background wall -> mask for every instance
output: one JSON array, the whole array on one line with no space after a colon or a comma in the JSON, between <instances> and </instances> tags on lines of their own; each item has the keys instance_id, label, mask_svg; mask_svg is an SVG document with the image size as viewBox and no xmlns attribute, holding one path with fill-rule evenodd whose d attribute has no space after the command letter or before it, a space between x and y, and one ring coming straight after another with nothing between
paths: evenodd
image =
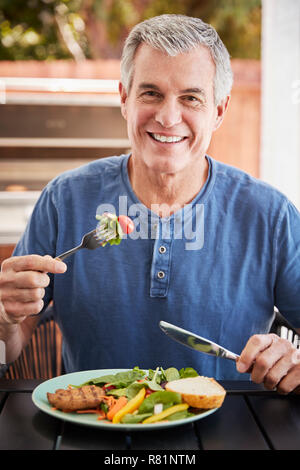
<instances>
[{"instance_id":1,"label":"background wall","mask_svg":"<svg viewBox=\"0 0 300 470\"><path fill-rule=\"evenodd\" d=\"M260 158L260 175L262 179L275 186L289 197L300 210L300 0L263 0L262 40L262 132Z\"/></svg>"}]
</instances>

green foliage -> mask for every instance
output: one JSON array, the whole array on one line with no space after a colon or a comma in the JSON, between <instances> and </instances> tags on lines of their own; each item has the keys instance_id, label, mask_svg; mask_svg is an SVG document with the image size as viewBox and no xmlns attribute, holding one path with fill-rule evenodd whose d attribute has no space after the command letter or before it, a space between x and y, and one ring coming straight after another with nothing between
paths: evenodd
<instances>
[{"instance_id":1,"label":"green foliage","mask_svg":"<svg viewBox=\"0 0 300 470\"><path fill-rule=\"evenodd\" d=\"M85 56L89 56L88 46L84 32L85 26L80 14L81 0L0 0L0 60L28 60L33 59L38 60L65 59L73 57L61 36L57 22L60 17L64 20L74 35L74 39L85 52Z\"/></svg>"},{"instance_id":2,"label":"green foliage","mask_svg":"<svg viewBox=\"0 0 300 470\"><path fill-rule=\"evenodd\" d=\"M209 2L209 7L205 13L205 19L201 16L206 21L214 26L228 49L232 57L260 59L261 31L261 0L213 0Z\"/></svg>"},{"instance_id":3,"label":"green foliage","mask_svg":"<svg viewBox=\"0 0 300 470\"><path fill-rule=\"evenodd\" d=\"M0 0L0 60L29 60L76 59L103 57L103 58L120 57L123 41L134 24L150 17L166 13L177 13L200 17L215 27L228 49L232 57L260 59L261 11L261 0L98 0Z\"/></svg>"}]
</instances>

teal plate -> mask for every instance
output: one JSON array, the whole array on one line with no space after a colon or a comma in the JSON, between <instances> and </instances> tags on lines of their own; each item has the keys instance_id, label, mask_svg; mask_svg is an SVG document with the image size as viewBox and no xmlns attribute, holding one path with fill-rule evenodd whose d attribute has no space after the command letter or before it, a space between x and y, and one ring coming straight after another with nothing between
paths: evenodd
<instances>
[{"instance_id":1,"label":"teal plate","mask_svg":"<svg viewBox=\"0 0 300 470\"><path fill-rule=\"evenodd\" d=\"M179 420L166 422L147 424L113 424L106 420L97 420L97 415L93 414L86 414L66 413L58 410L54 410L48 401L47 396L47 392L53 393L58 389L66 389L70 384L75 385L79 385L94 378L109 374L115 374L129 369L102 369L100 370L93 370L70 373L50 379L42 383L33 390L32 397L33 403L42 411L56 418L77 424L90 426L109 430L126 431L136 431L155 430L187 424L204 418L215 412L218 408L203 411L194 416Z\"/></svg>"}]
</instances>

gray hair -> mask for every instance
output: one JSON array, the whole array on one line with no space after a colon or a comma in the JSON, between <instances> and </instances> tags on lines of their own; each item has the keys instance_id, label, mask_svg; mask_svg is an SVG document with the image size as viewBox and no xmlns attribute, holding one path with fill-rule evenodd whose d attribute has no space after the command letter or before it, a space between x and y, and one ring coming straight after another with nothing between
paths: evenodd
<instances>
[{"instance_id":1,"label":"gray hair","mask_svg":"<svg viewBox=\"0 0 300 470\"><path fill-rule=\"evenodd\" d=\"M121 80L128 94L132 85L135 54L139 45L144 42L156 49L161 50L171 56L190 51L191 49L201 45L208 47L216 67L214 82L214 96L215 104L218 105L231 91L233 80L233 75L231 67L229 54L224 44L215 29L210 25L197 18L189 17L184 15L166 14L165 15L157 16L137 24L130 33L125 42L121 62Z\"/></svg>"}]
</instances>

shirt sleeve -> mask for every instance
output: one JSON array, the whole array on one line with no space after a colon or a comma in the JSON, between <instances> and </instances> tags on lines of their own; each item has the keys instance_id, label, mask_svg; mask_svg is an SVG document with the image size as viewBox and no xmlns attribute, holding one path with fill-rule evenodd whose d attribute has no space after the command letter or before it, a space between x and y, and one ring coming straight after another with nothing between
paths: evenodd
<instances>
[{"instance_id":1,"label":"shirt sleeve","mask_svg":"<svg viewBox=\"0 0 300 470\"><path fill-rule=\"evenodd\" d=\"M24 232L16 246L12 256L21 256L29 254L50 255L54 257L56 256L57 224L57 211L51 195L51 192L47 186L42 192L34 208L28 223ZM46 290L44 299L45 309L52 299L53 293L53 274L49 273L50 283Z\"/></svg>"},{"instance_id":2,"label":"shirt sleeve","mask_svg":"<svg viewBox=\"0 0 300 470\"><path fill-rule=\"evenodd\" d=\"M275 284L275 305L283 316L296 328L300 328L300 214L294 205L287 200L282 210L277 225L277 229L274 234L275 248L276 275Z\"/></svg>"}]
</instances>

